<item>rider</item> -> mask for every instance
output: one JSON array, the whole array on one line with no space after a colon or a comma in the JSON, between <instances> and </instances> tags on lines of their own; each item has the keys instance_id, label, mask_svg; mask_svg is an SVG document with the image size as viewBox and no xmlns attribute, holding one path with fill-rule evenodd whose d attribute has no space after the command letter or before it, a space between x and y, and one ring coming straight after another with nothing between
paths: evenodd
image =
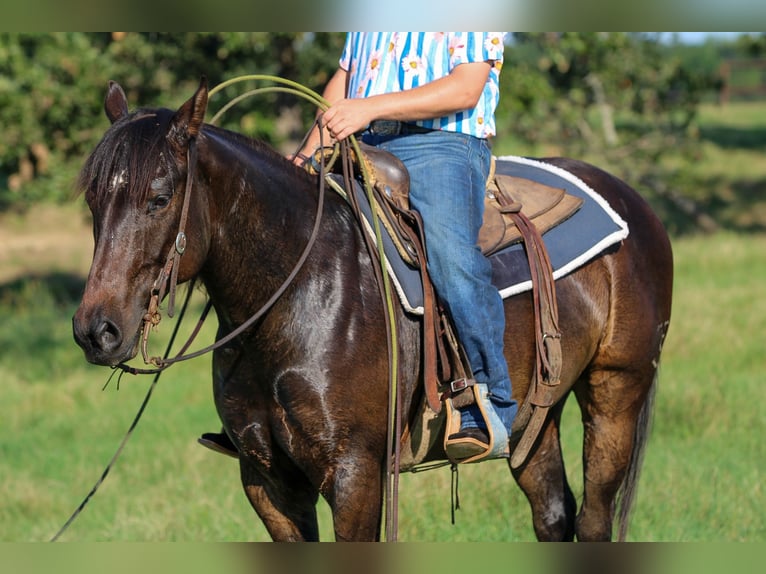
<instances>
[{"instance_id":1,"label":"rider","mask_svg":"<svg viewBox=\"0 0 766 574\"><path fill-rule=\"evenodd\" d=\"M434 287L450 313L476 381L488 387L490 402L508 435L517 409L503 352L504 314L501 297L491 282L491 266L477 245L491 154L488 138L495 134L495 111L499 98L499 76L502 65L505 33L438 32L348 33L338 68L322 94L331 105L322 115L326 135L338 140L360 133L363 141L393 153L405 164L410 176L410 205L421 214L428 243L428 268ZM460 432L448 437L447 450L452 440L488 444L485 421L474 405L462 411ZM321 138L316 126L294 161L299 163L316 149ZM203 434L208 446L220 446L219 435Z\"/></svg>"}]
</instances>

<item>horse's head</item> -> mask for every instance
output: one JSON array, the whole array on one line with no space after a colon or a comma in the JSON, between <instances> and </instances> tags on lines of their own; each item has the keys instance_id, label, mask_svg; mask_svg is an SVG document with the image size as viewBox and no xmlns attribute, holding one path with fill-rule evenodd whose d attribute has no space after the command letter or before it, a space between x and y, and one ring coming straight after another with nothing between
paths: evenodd
<instances>
[{"instance_id":1,"label":"horse's head","mask_svg":"<svg viewBox=\"0 0 766 574\"><path fill-rule=\"evenodd\" d=\"M73 319L74 337L91 363L114 366L135 356L139 334L152 291L174 248L183 211L186 179L194 177L194 168L189 168L187 155L191 144L200 133L207 104L207 85L204 78L196 93L175 112L165 109L142 109L129 113L125 93L117 83L110 82L104 108L111 126L84 165L78 181L93 216L94 255L82 302ZM190 202L186 227L188 246L182 257L175 257L179 283L196 275L204 260L209 244L203 198L194 198Z\"/></svg>"}]
</instances>

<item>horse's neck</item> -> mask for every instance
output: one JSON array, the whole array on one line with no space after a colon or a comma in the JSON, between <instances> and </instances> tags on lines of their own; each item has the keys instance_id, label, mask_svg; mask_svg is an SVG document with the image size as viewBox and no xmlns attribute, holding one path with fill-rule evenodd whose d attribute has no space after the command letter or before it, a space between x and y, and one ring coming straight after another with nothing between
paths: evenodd
<instances>
[{"instance_id":1,"label":"horse's neck","mask_svg":"<svg viewBox=\"0 0 766 574\"><path fill-rule=\"evenodd\" d=\"M291 165L268 153L262 156L259 149L248 148L238 141L231 142L217 132L209 136L204 151L200 150L200 163L207 179L211 233L211 245L202 276L218 312L236 323L266 300L289 274L305 246L315 217L316 201L310 182L295 171Z\"/></svg>"},{"instance_id":2,"label":"horse's neck","mask_svg":"<svg viewBox=\"0 0 766 574\"><path fill-rule=\"evenodd\" d=\"M220 216L219 224L235 233L250 231L255 234L267 233L269 228L275 225L284 227L284 219L300 220L296 213L302 206L310 193L300 187L307 185L304 179L297 177L292 165L263 144L256 142L248 146L249 140L232 135L227 132L215 131L206 135L206 150L208 157L203 163L210 186L211 197Z\"/></svg>"}]
</instances>

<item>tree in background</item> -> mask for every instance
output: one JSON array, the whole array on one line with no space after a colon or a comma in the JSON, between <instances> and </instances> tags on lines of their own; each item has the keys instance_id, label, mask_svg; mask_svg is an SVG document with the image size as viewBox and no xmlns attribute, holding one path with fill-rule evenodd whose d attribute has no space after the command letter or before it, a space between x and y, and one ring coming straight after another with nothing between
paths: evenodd
<instances>
[{"instance_id":1,"label":"tree in background","mask_svg":"<svg viewBox=\"0 0 766 574\"><path fill-rule=\"evenodd\" d=\"M133 106L178 106L193 92L202 76L206 76L211 86L239 75L266 74L289 78L318 89L327 81L329 71L336 66L343 38L340 34L274 33L72 33L0 33L0 124L4 126L4 137L0 139L0 210L40 200L62 200L72 196L72 183L85 155L92 149L108 125L102 107L108 80L115 80L122 84ZM315 112L283 94L268 94L245 101L222 117L222 125L280 146L295 140L303 117L307 121ZM211 111L223 104L234 91L230 89L211 102Z\"/></svg>"},{"instance_id":2,"label":"tree in background","mask_svg":"<svg viewBox=\"0 0 766 574\"><path fill-rule=\"evenodd\" d=\"M759 34L744 34L740 36L737 42L738 51L743 55L751 57L758 57L760 58L766 56L766 33L761 33Z\"/></svg>"},{"instance_id":3,"label":"tree in background","mask_svg":"<svg viewBox=\"0 0 766 574\"><path fill-rule=\"evenodd\" d=\"M687 67L672 48L660 42L656 35L620 33L518 33L508 51L501 79L505 105L498 120L502 130L498 135L519 137L520 142L551 153L586 159L632 183L662 212L681 210L703 227L711 228L712 222L682 191L688 177L681 162L670 163L663 160L670 154L693 162L699 155L698 137L694 122L701 99L718 85L715 70Z\"/></svg>"},{"instance_id":4,"label":"tree in background","mask_svg":"<svg viewBox=\"0 0 766 574\"><path fill-rule=\"evenodd\" d=\"M108 79L120 82L133 106L178 106L192 93L203 74L212 86L243 74L266 74L289 78L320 92L336 67L345 36L341 33L116 33L0 34L0 117L5 133L0 142L0 210L42 199L68 199L77 169L108 126L101 107ZM508 47L501 81L503 94L498 112L498 147L506 147L506 153L564 155L588 160L633 183L662 213L681 210L702 226L710 224L685 192L691 185L684 161L666 162L668 154L695 162L699 154L695 119L699 102L715 88L720 55L706 46L705 51L661 43L657 35L632 33L515 33ZM304 101L278 92L246 99L222 117L220 125L266 141L285 152L295 148L316 113ZM210 100L210 117L231 98L249 89L237 84Z\"/></svg>"}]
</instances>

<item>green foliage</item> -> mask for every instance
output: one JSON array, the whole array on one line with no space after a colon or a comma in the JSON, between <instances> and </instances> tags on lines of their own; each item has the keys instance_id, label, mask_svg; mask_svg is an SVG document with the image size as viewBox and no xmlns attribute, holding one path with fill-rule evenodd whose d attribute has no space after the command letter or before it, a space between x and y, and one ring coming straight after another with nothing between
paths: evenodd
<instances>
[{"instance_id":1,"label":"green foliage","mask_svg":"<svg viewBox=\"0 0 766 574\"><path fill-rule=\"evenodd\" d=\"M503 98L498 120L499 139L513 136L517 146L529 146L546 154L570 156L589 161L624 179L644 194L667 223L680 214L691 224L676 227L712 227L711 219L698 216L699 209L690 198L693 167L702 155L697 120L698 108L702 100L719 87L717 54L706 46L701 56L705 63L692 61L684 48L664 44L653 34L607 33L518 33L506 52L506 60L501 77Z\"/></svg>"},{"instance_id":2,"label":"green foliage","mask_svg":"<svg viewBox=\"0 0 766 574\"><path fill-rule=\"evenodd\" d=\"M0 209L40 200L64 200L71 197L71 183L85 156L100 138L108 123L101 108L108 80L118 81L125 89L132 106L178 106L194 91L202 75L206 76L211 86L243 74L267 74L290 78L314 86L326 81L328 65L335 65L340 51L339 34L271 33L45 33L0 33L0 121L4 127L4 136L0 142ZM223 126L278 144L275 123L282 113L298 103L281 94L251 99L224 116Z\"/></svg>"},{"instance_id":3,"label":"green foliage","mask_svg":"<svg viewBox=\"0 0 766 574\"><path fill-rule=\"evenodd\" d=\"M751 57L762 57L766 56L766 33L761 33L759 34L743 34L737 41L737 47L739 52Z\"/></svg>"},{"instance_id":4,"label":"green foliage","mask_svg":"<svg viewBox=\"0 0 766 574\"><path fill-rule=\"evenodd\" d=\"M696 46L662 43L654 33L515 33L506 50L506 60L501 77L502 98L498 114L496 152L529 155L563 155L587 160L625 179L647 197L669 226L680 231L716 227L695 196L700 183L692 176L693 167L705 158L698 123L699 102L710 100L720 86L719 67L722 57L760 53L764 36L745 36L736 42ZM345 37L343 33L158 33L69 33L0 33L0 120L5 129L0 145L0 211L43 200L64 201L72 197L72 184L81 163L108 126L101 107L108 80L116 80L125 88L131 105L177 107L190 96L203 74L212 85L246 74L270 74L293 80L320 92L335 69ZM223 115L219 124L268 142L285 152L294 149L313 119L315 109L293 96L274 92L246 99ZM210 99L211 116L233 97L256 86L237 84Z\"/></svg>"},{"instance_id":5,"label":"green foliage","mask_svg":"<svg viewBox=\"0 0 766 574\"><path fill-rule=\"evenodd\" d=\"M36 177L48 177L62 168L68 160L83 152L94 136L93 116L97 113L100 102L86 78L104 74L103 62L97 49L80 34L68 33L43 35L23 34L0 34L0 121L4 127L4 136L0 142L0 183L0 205L19 199L18 192ZM59 189L41 193L37 188L28 199L38 199L42 196L59 199L64 190Z\"/></svg>"},{"instance_id":6,"label":"green foliage","mask_svg":"<svg viewBox=\"0 0 766 574\"><path fill-rule=\"evenodd\" d=\"M631 139L633 131L639 131L638 135L658 129L667 133L682 133L694 117L701 94L715 86L710 70L700 71L684 67L668 46L662 45L651 36L620 33L520 33L515 35L515 42L506 51L506 60L501 80L504 104L506 116L524 112L535 116L536 126L521 130L512 122L504 129L531 141L547 138L579 154L595 145L601 148L614 147L623 138ZM606 107L616 117L612 120L603 114ZM616 137L611 133L615 128L619 132Z\"/></svg>"}]
</instances>

